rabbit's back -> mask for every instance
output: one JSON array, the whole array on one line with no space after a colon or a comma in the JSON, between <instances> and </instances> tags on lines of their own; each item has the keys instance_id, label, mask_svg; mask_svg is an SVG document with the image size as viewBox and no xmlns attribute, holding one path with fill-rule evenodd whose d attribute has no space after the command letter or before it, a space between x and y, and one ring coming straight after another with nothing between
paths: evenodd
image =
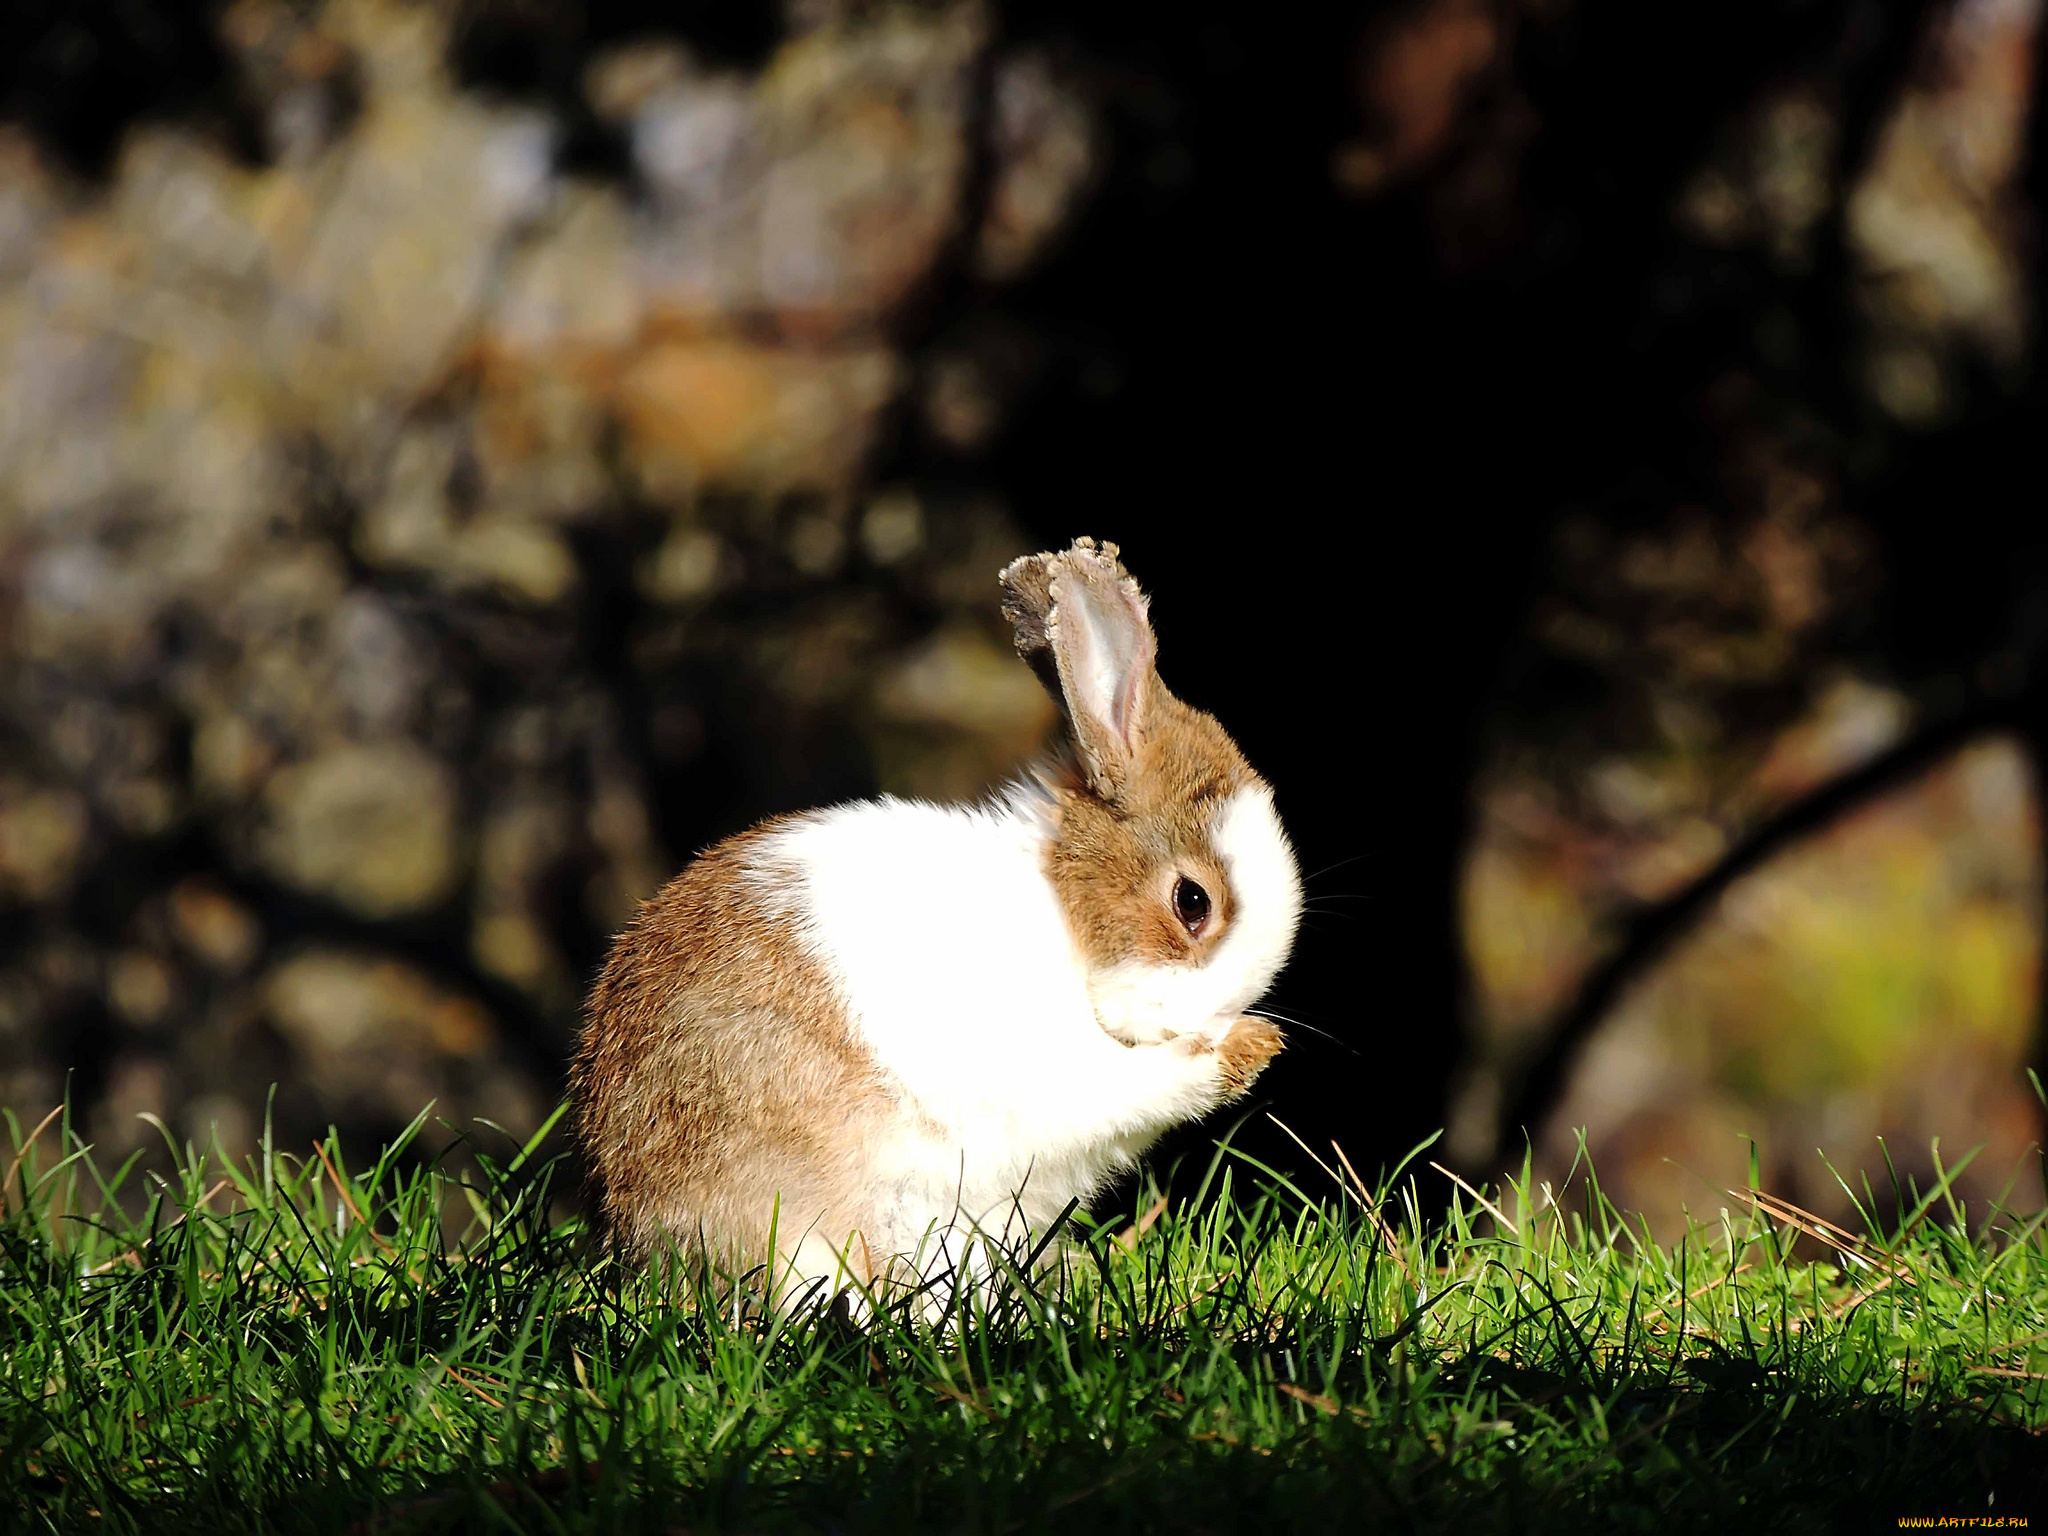
<instances>
[{"instance_id":1,"label":"rabbit's back","mask_svg":"<svg viewBox=\"0 0 2048 1536\"><path fill-rule=\"evenodd\" d=\"M726 1254L761 1251L776 1223L778 1247L791 1243L784 1210L844 1235L868 1223L866 1151L896 1103L871 1057L853 1037L835 983L806 948L801 921L778 865L779 824L771 823L731 838L702 854L648 901L616 943L592 991L571 1080L592 1193L605 1229L635 1253L664 1238Z\"/></svg>"}]
</instances>

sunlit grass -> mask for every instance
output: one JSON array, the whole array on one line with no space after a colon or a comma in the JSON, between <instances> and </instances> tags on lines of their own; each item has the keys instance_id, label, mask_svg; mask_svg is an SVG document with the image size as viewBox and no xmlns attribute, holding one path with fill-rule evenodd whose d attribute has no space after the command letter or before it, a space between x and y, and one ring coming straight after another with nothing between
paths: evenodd
<instances>
[{"instance_id":1,"label":"sunlit grass","mask_svg":"<svg viewBox=\"0 0 2048 1536\"><path fill-rule=\"evenodd\" d=\"M625 1273L549 1212L559 1166L509 1142L461 1176L409 1157L414 1134L356 1168L333 1138L306 1156L267 1150L239 1168L178 1148L175 1177L132 1189L139 1164L103 1171L60 1117L40 1130L11 1125L0 1267L0 1528L53 1531L307 1531L1530 1530L1894 1528L1898 1515L2048 1515L2048 1263L2039 1216L1964 1209L1947 1184L1862 1196L1869 1238L1834 1230L1753 1191L1673 1246L1658 1246L1605 1202L1587 1170L1554 1193L1523 1179L1428 1206L1408 1170L1367 1186L1334 1160L1327 1184L1309 1192L1226 1154L1187 1202L1139 1199L1140 1219L1077 1226L1064 1264L1005 1285L935 1329L910 1306L858 1328L817 1308L782 1317L674 1275Z\"/></svg>"}]
</instances>

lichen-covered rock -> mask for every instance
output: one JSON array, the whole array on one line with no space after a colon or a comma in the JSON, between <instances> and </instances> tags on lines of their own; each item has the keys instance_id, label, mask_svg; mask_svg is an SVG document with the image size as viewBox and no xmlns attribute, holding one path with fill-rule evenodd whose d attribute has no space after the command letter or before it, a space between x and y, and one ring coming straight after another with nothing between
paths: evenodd
<instances>
[{"instance_id":1,"label":"lichen-covered rock","mask_svg":"<svg viewBox=\"0 0 2048 1536\"><path fill-rule=\"evenodd\" d=\"M87 834L87 813L80 796L66 789L38 785L16 778L0 778L0 896L24 904L47 903L61 894L74 875Z\"/></svg>"},{"instance_id":2,"label":"lichen-covered rock","mask_svg":"<svg viewBox=\"0 0 2048 1536\"><path fill-rule=\"evenodd\" d=\"M343 744L272 776L264 792L268 821L258 845L261 864L292 887L332 899L365 916L382 919L431 908L447 894L456 870L456 793L453 775L446 766L408 742Z\"/></svg>"}]
</instances>

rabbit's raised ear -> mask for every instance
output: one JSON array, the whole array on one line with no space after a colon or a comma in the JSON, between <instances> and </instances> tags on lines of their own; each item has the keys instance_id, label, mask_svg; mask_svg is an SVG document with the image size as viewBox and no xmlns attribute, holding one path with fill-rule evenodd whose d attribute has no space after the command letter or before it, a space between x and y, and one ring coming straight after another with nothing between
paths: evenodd
<instances>
[{"instance_id":1,"label":"rabbit's raised ear","mask_svg":"<svg viewBox=\"0 0 2048 1536\"><path fill-rule=\"evenodd\" d=\"M1149 620L1147 599L1119 562L1117 545L1081 538L1068 551L1022 558L1003 571L1004 613L1013 625L1018 652L1036 671L1066 713L1092 791L1107 801L1119 798L1130 779L1156 681L1156 642Z\"/></svg>"}]
</instances>

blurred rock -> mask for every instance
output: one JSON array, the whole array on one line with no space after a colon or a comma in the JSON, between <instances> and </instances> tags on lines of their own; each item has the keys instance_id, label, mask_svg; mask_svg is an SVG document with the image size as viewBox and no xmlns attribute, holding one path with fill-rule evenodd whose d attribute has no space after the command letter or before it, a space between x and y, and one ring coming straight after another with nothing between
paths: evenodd
<instances>
[{"instance_id":1,"label":"blurred rock","mask_svg":"<svg viewBox=\"0 0 2048 1536\"><path fill-rule=\"evenodd\" d=\"M895 489L878 496L868 505L861 519L860 534L862 545L869 558L879 565L892 565L913 553L924 539L923 510L915 495L905 490Z\"/></svg>"},{"instance_id":2,"label":"blurred rock","mask_svg":"<svg viewBox=\"0 0 2048 1536\"><path fill-rule=\"evenodd\" d=\"M874 327L927 275L959 216L972 72L984 31L977 6L959 5L920 12L906 7L880 8L863 24L820 28L792 37L755 81L646 66L663 84L634 88L623 59L599 80L613 101L636 99L632 140L636 163L670 215L647 230L646 269L663 305L686 316L765 313L786 332L825 338Z\"/></svg>"},{"instance_id":3,"label":"blurred rock","mask_svg":"<svg viewBox=\"0 0 2048 1536\"><path fill-rule=\"evenodd\" d=\"M298 955L275 968L263 981L264 1000L270 1018L289 1039L315 1058L336 1059L359 1052L426 1042L438 1053L462 1056L477 1055L488 1049L494 1032L488 1013L471 1000L447 993L406 965L333 950L317 950Z\"/></svg>"},{"instance_id":4,"label":"blurred rock","mask_svg":"<svg viewBox=\"0 0 2048 1536\"><path fill-rule=\"evenodd\" d=\"M494 1117L498 1106L476 1100L464 1089L472 1074L467 1064L484 1060L496 1045L496 1029L489 1011L475 1000L439 987L415 968L370 954L318 948L291 957L268 973L262 984L263 1014L293 1047L293 1070L341 1115L406 1122L432 1103L442 1118L458 1126L477 1113ZM532 1104L514 1102L506 1108L531 1112Z\"/></svg>"},{"instance_id":5,"label":"blurred rock","mask_svg":"<svg viewBox=\"0 0 2048 1536\"><path fill-rule=\"evenodd\" d=\"M264 792L269 819L258 852L265 866L290 885L334 899L365 916L381 919L429 908L447 894L456 873L456 785L448 767L408 743L341 745L314 759L274 774Z\"/></svg>"},{"instance_id":6,"label":"blurred rock","mask_svg":"<svg viewBox=\"0 0 2048 1536\"><path fill-rule=\"evenodd\" d=\"M85 844L88 828L86 807L78 795L67 790L37 786L16 778L0 778L0 900L17 906L47 903L61 895L72 877Z\"/></svg>"},{"instance_id":7,"label":"blurred rock","mask_svg":"<svg viewBox=\"0 0 2048 1536\"><path fill-rule=\"evenodd\" d=\"M595 115L615 123L630 123L656 94L678 90L698 74L698 68L688 49L672 40L641 39L597 54L584 65L583 92Z\"/></svg>"},{"instance_id":8,"label":"blurred rock","mask_svg":"<svg viewBox=\"0 0 2048 1536\"><path fill-rule=\"evenodd\" d=\"M998 281L1013 278L1044 248L1052 234L1065 225L1096 164L1093 116L1079 89L1044 52L1029 51L1004 59L995 71L992 133L995 168L977 251L977 264L983 275Z\"/></svg>"},{"instance_id":9,"label":"blurred rock","mask_svg":"<svg viewBox=\"0 0 2048 1536\"><path fill-rule=\"evenodd\" d=\"M678 524L642 568L641 585L648 596L661 603L676 604L703 598L714 592L720 580L723 546L715 532Z\"/></svg>"},{"instance_id":10,"label":"blurred rock","mask_svg":"<svg viewBox=\"0 0 2048 1536\"><path fill-rule=\"evenodd\" d=\"M824 488L844 482L867 450L878 413L897 383L894 355L883 349L807 353L734 339L664 341L648 347L622 374L617 389L618 410L645 484L669 496L739 483L776 492Z\"/></svg>"},{"instance_id":11,"label":"blurred rock","mask_svg":"<svg viewBox=\"0 0 2048 1536\"><path fill-rule=\"evenodd\" d=\"M147 1030L160 1024L172 1007L179 978L158 957L142 951L126 950L114 956L108 967L108 992L111 1003L121 1018L133 1028Z\"/></svg>"},{"instance_id":12,"label":"blurred rock","mask_svg":"<svg viewBox=\"0 0 2048 1536\"><path fill-rule=\"evenodd\" d=\"M255 958L262 944L262 930L253 913L203 877L182 881L170 892L169 909L173 929L180 943L205 964L218 971L233 973L245 969Z\"/></svg>"}]
</instances>

